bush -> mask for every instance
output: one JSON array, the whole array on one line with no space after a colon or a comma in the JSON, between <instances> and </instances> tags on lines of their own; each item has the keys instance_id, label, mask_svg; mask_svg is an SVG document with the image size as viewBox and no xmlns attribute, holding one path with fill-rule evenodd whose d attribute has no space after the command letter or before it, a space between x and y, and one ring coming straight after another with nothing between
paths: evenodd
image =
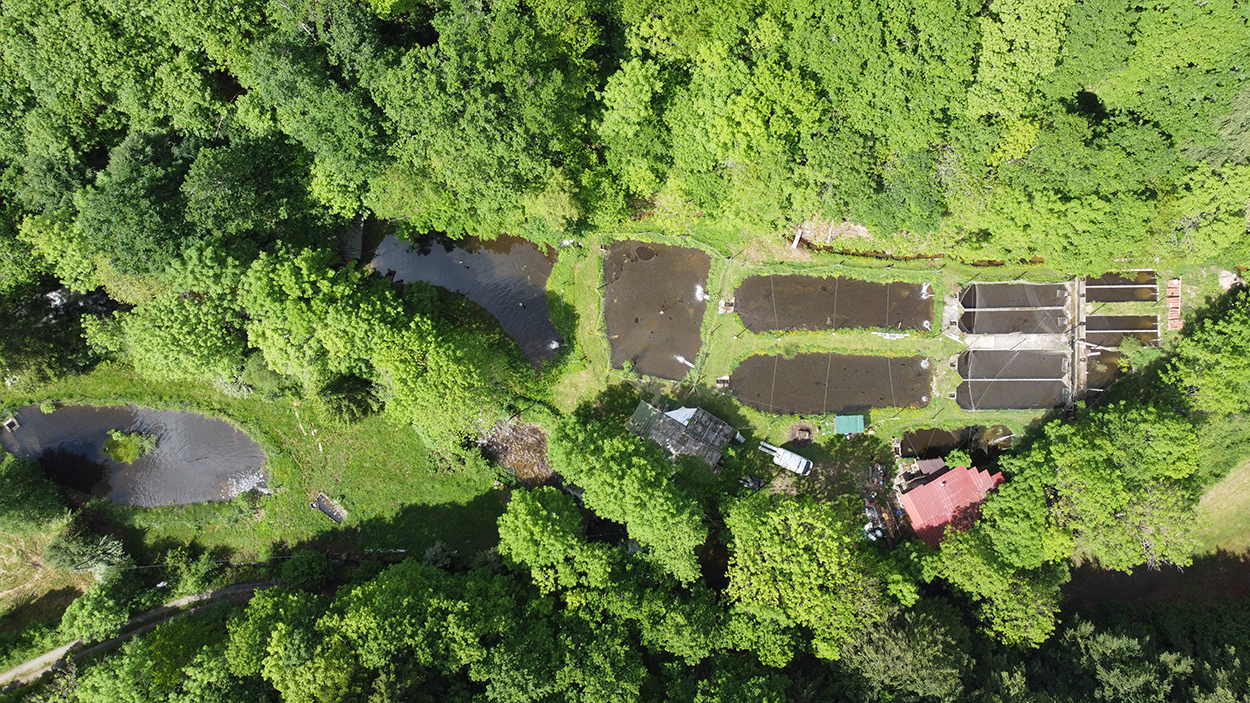
<instances>
[{"instance_id":1,"label":"bush","mask_svg":"<svg viewBox=\"0 0 1250 703\"><path fill-rule=\"evenodd\" d=\"M46 476L36 462L19 458L6 454L0 461L0 528L7 532L21 534L30 534L63 514L64 508L57 488Z\"/></svg>"},{"instance_id":2,"label":"bush","mask_svg":"<svg viewBox=\"0 0 1250 703\"><path fill-rule=\"evenodd\" d=\"M185 546L170 550L166 556L166 562L169 568L169 578L172 582L174 594L178 596L192 595L210 590L216 586L222 566L214 559L212 553L204 552L198 559L192 558L191 551Z\"/></svg>"},{"instance_id":3,"label":"bush","mask_svg":"<svg viewBox=\"0 0 1250 703\"><path fill-rule=\"evenodd\" d=\"M292 587L308 591L314 591L324 586L332 574L333 564L327 557L320 553L312 550L301 550L292 554L283 566L281 572L281 579Z\"/></svg>"},{"instance_id":4,"label":"bush","mask_svg":"<svg viewBox=\"0 0 1250 703\"><path fill-rule=\"evenodd\" d=\"M69 569L77 573L92 572L99 581L104 581L109 574L130 563L129 557L125 554L122 543L110 536L104 536L65 534L54 539L45 550L44 559L56 568Z\"/></svg>"},{"instance_id":5,"label":"bush","mask_svg":"<svg viewBox=\"0 0 1250 703\"><path fill-rule=\"evenodd\" d=\"M88 643L107 639L117 636L129 618L130 613L126 597L127 593L121 578L115 578L108 581L95 584L71 604L62 617L61 630L67 636L74 639L80 639Z\"/></svg>"},{"instance_id":6,"label":"bush","mask_svg":"<svg viewBox=\"0 0 1250 703\"><path fill-rule=\"evenodd\" d=\"M141 457L152 452L156 449L158 438L154 435L137 432L126 433L119 430L108 430L109 437L105 442L103 451L106 456L120 463L132 463Z\"/></svg>"},{"instance_id":7,"label":"bush","mask_svg":"<svg viewBox=\"0 0 1250 703\"><path fill-rule=\"evenodd\" d=\"M1156 360L1162 357L1164 352L1160 347L1145 347L1136 336L1128 335L1120 342L1120 350L1121 356L1119 363L1122 370L1139 370L1144 369Z\"/></svg>"},{"instance_id":8,"label":"bush","mask_svg":"<svg viewBox=\"0 0 1250 703\"><path fill-rule=\"evenodd\" d=\"M948 453L944 459L947 466L952 467L972 467L972 462L969 452L957 449Z\"/></svg>"},{"instance_id":9,"label":"bush","mask_svg":"<svg viewBox=\"0 0 1250 703\"><path fill-rule=\"evenodd\" d=\"M378 396L376 388L372 382L356 376L342 376L332 381L318 391L317 395L327 420L338 425L347 425L357 422L379 410L382 404Z\"/></svg>"},{"instance_id":10,"label":"bush","mask_svg":"<svg viewBox=\"0 0 1250 703\"><path fill-rule=\"evenodd\" d=\"M456 556L458 555L458 551L445 542L440 540L427 549L424 554L424 560L426 564L441 569L450 569Z\"/></svg>"}]
</instances>

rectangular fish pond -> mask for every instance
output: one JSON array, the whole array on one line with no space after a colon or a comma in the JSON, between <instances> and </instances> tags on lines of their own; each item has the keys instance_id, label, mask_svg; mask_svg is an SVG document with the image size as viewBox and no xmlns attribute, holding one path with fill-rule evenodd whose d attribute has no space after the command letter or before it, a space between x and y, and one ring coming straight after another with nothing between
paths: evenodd
<instances>
[{"instance_id":1,"label":"rectangular fish pond","mask_svg":"<svg viewBox=\"0 0 1250 703\"><path fill-rule=\"evenodd\" d=\"M25 406L16 413L19 429L0 432L4 448L19 457L38 460L49 477L61 485L106 497L118 504L146 507L228 500L251 489L264 489L267 483L266 456L257 443L230 423L188 412L155 410L131 406L69 406L44 414L38 406ZM124 465L104 455L103 449L109 430L135 431L157 436L156 450Z\"/></svg>"},{"instance_id":2,"label":"rectangular fish pond","mask_svg":"<svg viewBox=\"0 0 1250 703\"><path fill-rule=\"evenodd\" d=\"M620 369L629 361L637 373L679 381L691 369L702 344L701 325L707 308L705 291L711 260L705 252L695 249L632 241L619 241L612 244L604 261L604 313L613 366Z\"/></svg>"},{"instance_id":3,"label":"rectangular fish pond","mask_svg":"<svg viewBox=\"0 0 1250 703\"><path fill-rule=\"evenodd\" d=\"M758 333L773 330L818 330L848 328L882 328L916 330L927 330L931 328L934 309L930 284L894 283L877 283L848 278L795 275L764 275L747 277L735 292L735 308L747 330Z\"/></svg>"},{"instance_id":4,"label":"rectangular fish pond","mask_svg":"<svg viewBox=\"0 0 1250 703\"><path fill-rule=\"evenodd\" d=\"M1092 315L1085 319L1085 338L1087 342L1104 347L1118 347L1126 336L1135 336L1145 346L1157 346L1159 342L1159 316L1146 315L1108 316Z\"/></svg>"},{"instance_id":5,"label":"rectangular fish pond","mask_svg":"<svg viewBox=\"0 0 1250 703\"><path fill-rule=\"evenodd\" d=\"M555 260L555 254L519 237L503 235L493 241L471 237L455 240L445 237L426 236L409 243L388 234L379 245L372 260L373 269L384 275L394 274L394 281L401 283L421 281L459 293L481 306L497 318L503 329L521 348L527 359L536 366L555 357L563 341L551 320L546 297L546 285Z\"/></svg>"},{"instance_id":6,"label":"rectangular fish pond","mask_svg":"<svg viewBox=\"0 0 1250 703\"><path fill-rule=\"evenodd\" d=\"M878 408L921 407L928 404L931 392L932 374L930 359L918 356L904 357L866 356L829 353L802 353L789 358L776 355L756 355L744 359L731 374L730 385L735 395L744 403L765 412L780 414L848 414Z\"/></svg>"},{"instance_id":7,"label":"rectangular fish pond","mask_svg":"<svg viewBox=\"0 0 1250 703\"><path fill-rule=\"evenodd\" d=\"M1106 274L1097 278L1089 277L1084 280L1087 302L1098 302L1158 301L1158 284L1155 272L1143 270L1120 274Z\"/></svg>"},{"instance_id":8,"label":"rectangular fish pond","mask_svg":"<svg viewBox=\"0 0 1250 703\"><path fill-rule=\"evenodd\" d=\"M1047 334L1065 333L1071 329L1070 289L1067 284L1002 283L973 283L961 292L959 300L964 311L959 322L961 331L970 334Z\"/></svg>"},{"instance_id":9,"label":"rectangular fish pond","mask_svg":"<svg viewBox=\"0 0 1250 703\"><path fill-rule=\"evenodd\" d=\"M1072 363L1070 351L1015 350L973 350L960 353L957 365L959 375L965 380L956 390L956 400L961 407L968 410L1007 409L1034 410L1064 405L1070 397Z\"/></svg>"}]
</instances>

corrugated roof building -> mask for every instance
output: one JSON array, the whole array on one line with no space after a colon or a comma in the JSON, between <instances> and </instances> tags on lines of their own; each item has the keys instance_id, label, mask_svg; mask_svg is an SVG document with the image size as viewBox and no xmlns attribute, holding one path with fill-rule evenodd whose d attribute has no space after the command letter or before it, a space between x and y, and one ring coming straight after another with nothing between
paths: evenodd
<instances>
[{"instance_id":1,"label":"corrugated roof building","mask_svg":"<svg viewBox=\"0 0 1250 703\"><path fill-rule=\"evenodd\" d=\"M992 475L985 471L973 468L957 467L934 475L932 479L899 495L900 500L918 537L936 549L941 541L947 525L957 523L957 519L967 514L968 510L984 501L988 492L1005 481L1000 471Z\"/></svg>"},{"instance_id":2,"label":"corrugated roof building","mask_svg":"<svg viewBox=\"0 0 1250 703\"><path fill-rule=\"evenodd\" d=\"M638 436L649 439L664 448L674 457L682 454L696 456L703 459L714 468L719 464L724 447L732 440L743 441L737 430L722 420L699 408L682 408L666 413L641 400L632 417L626 424L627 429Z\"/></svg>"}]
</instances>

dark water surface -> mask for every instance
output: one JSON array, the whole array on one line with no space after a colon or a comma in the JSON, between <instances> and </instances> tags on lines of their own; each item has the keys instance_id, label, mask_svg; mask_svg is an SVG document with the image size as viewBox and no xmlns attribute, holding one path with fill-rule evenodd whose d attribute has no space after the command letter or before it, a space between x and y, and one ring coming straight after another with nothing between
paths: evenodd
<instances>
[{"instance_id":1,"label":"dark water surface","mask_svg":"<svg viewBox=\"0 0 1250 703\"><path fill-rule=\"evenodd\" d=\"M1124 374L1119 365L1121 354L1117 352L1100 351L1096 355L1092 352L1087 361L1088 370L1086 384L1088 388L1106 389Z\"/></svg>"},{"instance_id":2,"label":"dark water surface","mask_svg":"<svg viewBox=\"0 0 1250 703\"><path fill-rule=\"evenodd\" d=\"M1005 427L1000 425L989 427L975 425L953 430L945 430L937 428L929 428L912 430L904 434L901 440L901 455L907 458L929 459L946 457L953 449L969 451L973 466L986 466L1010 446L1011 432Z\"/></svg>"},{"instance_id":3,"label":"dark water surface","mask_svg":"<svg viewBox=\"0 0 1250 703\"><path fill-rule=\"evenodd\" d=\"M226 422L187 412L152 410L131 405L106 407L68 406L46 415L36 406L23 406L15 416L20 426L15 432L1 431L0 438L5 448L19 457L37 459L48 450L59 450L59 456L78 455L104 467L105 483L95 489L118 504L148 507L227 500L246 490L267 486L266 457L260 446L245 433ZM157 435L158 443L156 450L131 464L120 464L104 456L102 449L109 429Z\"/></svg>"},{"instance_id":4,"label":"dark water surface","mask_svg":"<svg viewBox=\"0 0 1250 703\"><path fill-rule=\"evenodd\" d=\"M920 407L928 404L931 391L931 364L928 358L842 355L833 353L802 353L792 357L756 355L743 360L731 375L730 387L742 402L766 412L782 414L843 414L890 407Z\"/></svg>"},{"instance_id":5,"label":"dark water surface","mask_svg":"<svg viewBox=\"0 0 1250 703\"><path fill-rule=\"evenodd\" d=\"M908 431L901 439L901 448L902 456L908 458L928 459L944 457L953 450L965 448L969 443L974 427L966 427L954 431L932 428L919 429Z\"/></svg>"},{"instance_id":6,"label":"dark water surface","mask_svg":"<svg viewBox=\"0 0 1250 703\"><path fill-rule=\"evenodd\" d=\"M1136 336L1144 346L1156 346L1159 341L1159 316L1109 316L1091 315L1086 318L1086 341L1105 347L1118 347L1126 336Z\"/></svg>"},{"instance_id":7,"label":"dark water surface","mask_svg":"<svg viewBox=\"0 0 1250 703\"><path fill-rule=\"evenodd\" d=\"M1153 271L1139 271L1126 274L1106 274L1096 278L1090 277L1085 279L1086 293L1086 301L1094 302L1157 301L1159 290L1156 276Z\"/></svg>"},{"instance_id":8,"label":"dark water surface","mask_svg":"<svg viewBox=\"0 0 1250 703\"><path fill-rule=\"evenodd\" d=\"M402 283L423 281L461 294L484 308L498 319L505 332L518 343L526 357L535 365L555 357L563 340L552 323L546 297L546 284L556 258L554 252L542 249L525 239L504 235L489 241L471 237L455 240L444 237L427 236L410 243L388 234L378 246L372 261L373 269L384 275L394 272L394 281Z\"/></svg>"},{"instance_id":9,"label":"dark water surface","mask_svg":"<svg viewBox=\"0 0 1250 703\"><path fill-rule=\"evenodd\" d=\"M679 381L688 373L701 347L701 326L707 306L705 289L710 266L710 257L705 252L694 249L631 241L618 241L612 245L604 262L604 312L607 332L611 346L613 367L620 368L629 360L638 373Z\"/></svg>"},{"instance_id":10,"label":"dark water surface","mask_svg":"<svg viewBox=\"0 0 1250 703\"><path fill-rule=\"evenodd\" d=\"M767 275L746 277L735 293L735 309L747 329L756 333L774 330L817 330L847 328L883 328L917 330L927 330L931 327L934 309L929 284L893 283L877 283L848 278L795 275Z\"/></svg>"}]
</instances>

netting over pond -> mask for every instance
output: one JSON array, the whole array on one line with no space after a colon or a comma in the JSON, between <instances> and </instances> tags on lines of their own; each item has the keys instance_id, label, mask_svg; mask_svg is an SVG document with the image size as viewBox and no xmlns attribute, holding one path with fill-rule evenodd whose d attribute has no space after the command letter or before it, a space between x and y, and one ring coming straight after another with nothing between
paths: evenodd
<instances>
[{"instance_id":1,"label":"netting over pond","mask_svg":"<svg viewBox=\"0 0 1250 703\"><path fill-rule=\"evenodd\" d=\"M746 329L756 333L774 330L817 330L847 328L882 328L916 330L930 330L934 312L933 295L929 284L899 283L877 283L848 278L795 275L766 275L746 277L735 293L735 307Z\"/></svg>"},{"instance_id":2,"label":"netting over pond","mask_svg":"<svg viewBox=\"0 0 1250 703\"><path fill-rule=\"evenodd\" d=\"M1052 334L1069 332L1072 327L1071 319L1072 315L1070 286L1065 284L1001 283L973 283L963 290L960 296L960 303L964 310L959 322L961 331L970 334Z\"/></svg>"},{"instance_id":3,"label":"netting over pond","mask_svg":"<svg viewBox=\"0 0 1250 703\"><path fill-rule=\"evenodd\" d=\"M958 360L958 372L964 380L957 389L956 400L961 407L970 410L1005 409L1041 409L1063 405L1070 399L1071 377L1071 351L1009 350L974 350L962 353Z\"/></svg>"},{"instance_id":4,"label":"netting over pond","mask_svg":"<svg viewBox=\"0 0 1250 703\"><path fill-rule=\"evenodd\" d=\"M742 402L765 412L781 414L849 414L878 408L920 407L929 403L932 383L930 359L921 356L898 357L846 355L830 353L804 353L791 357L756 355L743 360L731 375L730 385L734 393Z\"/></svg>"}]
</instances>

